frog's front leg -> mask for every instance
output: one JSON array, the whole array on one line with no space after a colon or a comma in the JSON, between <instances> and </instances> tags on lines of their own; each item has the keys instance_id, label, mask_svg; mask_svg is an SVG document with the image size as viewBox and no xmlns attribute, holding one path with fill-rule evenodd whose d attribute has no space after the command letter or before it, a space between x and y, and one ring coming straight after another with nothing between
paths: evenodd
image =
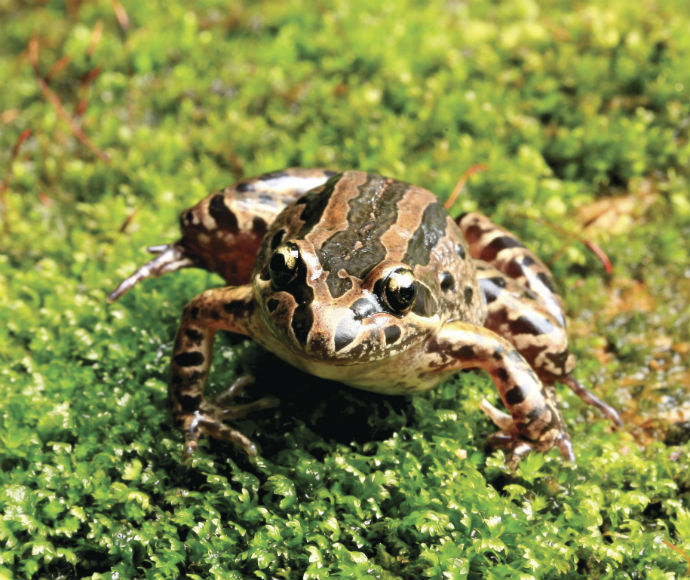
<instances>
[{"instance_id":1,"label":"frog's front leg","mask_svg":"<svg viewBox=\"0 0 690 580\"><path fill-rule=\"evenodd\" d=\"M446 324L437 337L428 344L428 351L437 359L429 364L434 370L443 374L466 369L479 368L489 373L510 415L500 412L485 401L481 407L501 430L490 437L486 444L493 448L502 448L509 451L508 465L513 467L532 449L546 451L556 445L566 460L574 461L572 445L557 402L527 362L511 343L488 329L457 321Z\"/></svg>"},{"instance_id":2,"label":"frog's front leg","mask_svg":"<svg viewBox=\"0 0 690 580\"><path fill-rule=\"evenodd\" d=\"M175 342L171 366L169 396L175 421L185 434L185 457L193 454L201 436L206 435L219 439L230 441L242 447L250 457L256 455L256 448L248 438L238 431L227 426L224 421L235 419L254 411L276 405L276 399L265 398L245 405L232 405L231 400L246 386L246 381L239 380L225 392L210 400L204 400L204 389L211 364L214 335L219 329L249 335L254 318L255 306L250 285L218 288L207 291L194 298L185 308Z\"/></svg>"}]
</instances>

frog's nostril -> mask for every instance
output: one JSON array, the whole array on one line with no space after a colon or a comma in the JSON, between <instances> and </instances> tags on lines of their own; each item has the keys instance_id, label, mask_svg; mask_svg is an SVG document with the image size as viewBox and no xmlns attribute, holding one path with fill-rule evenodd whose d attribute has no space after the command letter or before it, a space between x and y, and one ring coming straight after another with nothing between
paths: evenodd
<instances>
[{"instance_id":1,"label":"frog's nostril","mask_svg":"<svg viewBox=\"0 0 690 580\"><path fill-rule=\"evenodd\" d=\"M336 351L341 350L354 341L359 333L361 326L361 322L349 317L344 317L338 324L335 331L334 342Z\"/></svg>"},{"instance_id":2,"label":"frog's nostril","mask_svg":"<svg viewBox=\"0 0 690 580\"><path fill-rule=\"evenodd\" d=\"M399 326L395 325L392 325L385 328L384 331L385 336L386 344L392 344L396 342L400 338L401 334L401 330Z\"/></svg>"}]
</instances>

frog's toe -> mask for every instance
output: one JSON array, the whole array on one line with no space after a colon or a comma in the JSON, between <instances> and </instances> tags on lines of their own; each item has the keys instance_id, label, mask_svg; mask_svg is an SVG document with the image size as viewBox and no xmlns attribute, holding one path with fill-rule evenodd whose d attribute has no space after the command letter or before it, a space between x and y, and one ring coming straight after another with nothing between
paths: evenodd
<instances>
[{"instance_id":1,"label":"frog's toe","mask_svg":"<svg viewBox=\"0 0 690 580\"><path fill-rule=\"evenodd\" d=\"M562 433L556 438L555 444L559 449L562 455L566 462L574 465L576 460L571 439L567 433Z\"/></svg>"},{"instance_id":2,"label":"frog's toe","mask_svg":"<svg viewBox=\"0 0 690 580\"><path fill-rule=\"evenodd\" d=\"M114 302L140 282L148 278L154 278L180 269L194 266L195 262L188 254L187 250L179 243L150 246L147 251L157 256L138 268L136 271L124 280L111 292L107 298L108 303Z\"/></svg>"},{"instance_id":3,"label":"frog's toe","mask_svg":"<svg viewBox=\"0 0 690 580\"><path fill-rule=\"evenodd\" d=\"M506 451L507 453L506 463L509 469L514 470L522 459L537 447L523 439L515 432L505 431L501 430L488 437L485 443L485 451L492 452L498 449Z\"/></svg>"},{"instance_id":4,"label":"frog's toe","mask_svg":"<svg viewBox=\"0 0 690 580\"><path fill-rule=\"evenodd\" d=\"M183 454L185 459L191 457L195 452L201 437L206 436L221 440L228 441L242 448L251 459L257 455L257 449L254 443L239 431L228 426L225 422L242 418L254 412L274 407L280 403L276 397L265 397L249 403L236 404L232 401L242 392L247 385L253 382L253 377L243 376L238 379L226 390L220 393L212 399L201 402L198 409L191 413L183 414L180 418L185 436L185 449Z\"/></svg>"},{"instance_id":5,"label":"frog's toe","mask_svg":"<svg viewBox=\"0 0 690 580\"><path fill-rule=\"evenodd\" d=\"M241 394L248 385L254 383L254 378L248 375L244 375L235 380L231 386L217 395L211 400L202 404L203 409L213 415L223 420L230 420L244 417L251 413L275 407L280 403L279 399L275 397L264 397L252 402L243 404L237 404L233 403L234 399Z\"/></svg>"},{"instance_id":6,"label":"frog's toe","mask_svg":"<svg viewBox=\"0 0 690 580\"><path fill-rule=\"evenodd\" d=\"M518 433L513 420L510 415L498 409L484 398L479 406L500 430L487 438L485 445L485 449L489 452L500 449L508 452L507 464L510 469L515 469L519 463L535 446L524 440Z\"/></svg>"},{"instance_id":7,"label":"frog's toe","mask_svg":"<svg viewBox=\"0 0 690 580\"><path fill-rule=\"evenodd\" d=\"M557 379L565 384L586 403L595 407L617 428L623 427L623 422L616 410L598 397L578 381L572 375L568 375Z\"/></svg>"},{"instance_id":8,"label":"frog's toe","mask_svg":"<svg viewBox=\"0 0 690 580\"><path fill-rule=\"evenodd\" d=\"M222 407L227 406L238 396L245 390L245 388L255 381L254 377L250 375L242 375L235 380L226 390L219 393L214 397L213 402L216 406Z\"/></svg>"},{"instance_id":9,"label":"frog's toe","mask_svg":"<svg viewBox=\"0 0 690 580\"><path fill-rule=\"evenodd\" d=\"M555 440L547 443L536 441L529 441L524 439L520 434L515 431L507 431L501 430L488 437L485 443L485 449L489 452L499 449L505 450L508 454L506 461L507 465L511 470L516 468L520 461L533 450L544 452L556 445L566 462L575 465L575 458L572 443L568 434L564 433L559 434Z\"/></svg>"},{"instance_id":10,"label":"frog's toe","mask_svg":"<svg viewBox=\"0 0 690 580\"><path fill-rule=\"evenodd\" d=\"M204 435L218 439L228 441L243 448L246 454L252 459L257 455L257 449L254 443L242 433L226 425L223 421L212 414L208 414L197 410L193 415L188 416L184 422L186 423L185 434L185 449L183 455L184 459L187 459L193 455L197 448L199 439Z\"/></svg>"},{"instance_id":11,"label":"frog's toe","mask_svg":"<svg viewBox=\"0 0 690 580\"><path fill-rule=\"evenodd\" d=\"M487 400L483 399L480 404L480 408L492 421L497 427L503 431L510 431L515 429L514 423L512 417L508 414L498 409Z\"/></svg>"},{"instance_id":12,"label":"frog's toe","mask_svg":"<svg viewBox=\"0 0 690 580\"><path fill-rule=\"evenodd\" d=\"M280 401L277 397L264 397L252 402L244 404L228 405L217 408L217 413L221 416L223 420L229 420L242 418L252 413L263 410L273 408L279 405Z\"/></svg>"}]
</instances>

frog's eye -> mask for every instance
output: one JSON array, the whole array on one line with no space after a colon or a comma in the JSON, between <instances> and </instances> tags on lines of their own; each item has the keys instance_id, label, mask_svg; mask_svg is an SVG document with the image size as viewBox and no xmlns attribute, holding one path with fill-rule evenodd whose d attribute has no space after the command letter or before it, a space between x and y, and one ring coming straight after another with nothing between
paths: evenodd
<instances>
[{"instance_id":1,"label":"frog's eye","mask_svg":"<svg viewBox=\"0 0 690 580\"><path fill-rule=\"evenodd\" d=\"M271 280L275 289L282 290L288 287L297 277L301 260L298 247L295 243L288 242L278 246L272 255L268 267Z\"/></svg>"},{"instance_id":2,"label":"frog's eye","mask_svg":"<svg viewBox=\"0 0 690 580\"><path fill-rule=\"evenodd\" d=\"M379 297L387 308L395 314L404 315L411 309L414 304L417 294L417 286L414 275L410 269L401 267L391 271L383 281Z\"/></svg>"}]
</instances>

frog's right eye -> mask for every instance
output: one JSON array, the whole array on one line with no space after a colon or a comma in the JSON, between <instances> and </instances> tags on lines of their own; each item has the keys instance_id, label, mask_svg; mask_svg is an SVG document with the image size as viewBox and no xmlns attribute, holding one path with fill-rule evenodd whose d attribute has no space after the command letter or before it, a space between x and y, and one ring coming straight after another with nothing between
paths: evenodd
<instances>
[{"instance_id":1,"label":"frog's right eye","mask_svg":"<svg viewBox=\"0 0 690 580\"><path fill-rule=\"evenodd\" d=\"M409 268L401 267L394 270L388 274L379 290L379 296L386 307L393 313L400 316L407 314L414 306L417 295L417 283L413 273Z\"/></svg>"},{"instance_id":2,"label":"frog's right eye","mask_svg":"<svg viewBox=\"0 0 690 580\"><path fill-rule=\"evenodd\" d=\"M273 287L277 290L283 290L289 287L296 279L300 268L301 260L298 246L291 242L281 244L276 248L271 257L268 268Z\"/></svg>"}]
</instances>

